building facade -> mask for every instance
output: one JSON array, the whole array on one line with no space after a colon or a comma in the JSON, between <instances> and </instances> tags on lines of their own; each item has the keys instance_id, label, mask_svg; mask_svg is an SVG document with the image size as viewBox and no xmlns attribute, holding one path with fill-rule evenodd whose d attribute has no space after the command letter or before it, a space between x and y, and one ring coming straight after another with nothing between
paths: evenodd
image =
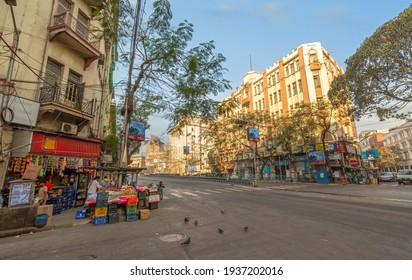
<instances>
[{"instance_id":1,"label":"building facade","mask_svg":"<svg viewBox=\"0 0 412 280\"><path fill-rule=\"evenodd\" d=\"M232 116L262 111L268 114L274 119L285 116L303 104L311 104L321 101L327 101L331 82L335 78L343 73L343 68L337 64L328 51L318 42L301 45L289 54L281 58L272 66L266 69L262 73L251 71L245 74L243 82L224 102L235 100L240 105L230 112ZM344 141L343 145L352 146L352 142L356 140L356 130L354 120L349 116L345 119L335 120L327 139L334 142L340 140ZM234 168L246 176L253 174L250 154L254 151L242 151L243 155L239 155L234 149L239 149L239 145L233 145L233 141L228 136L227 141L226 157L230 163L236 160L240 168ZM278 169L277 174L287 177L291 176L291 162L287 163L280 155L277 163L270 164L272 168L265 168L270 175L273 169ZM297 164L299 173L308 172L310 165L306 164ZM349 161L358 155L355 149L353 156L349 155L347 166L350 167ZM270 135L270 131L265 128L262 134ZM222 118L228 117L222 114ZM267 151L261 151L262 155ZM354 150L349 148L350 152Z\"/></svg>"},{"instance_id":2,"label":"building facade","mask_svg":"<svg viewBox=\"0 0 412 280\"><path fill-rule=\"evenodd\" d=\"M172 130L169 135L170 147L170 173L182 175L196 175L210 173L211 171L208 160L208 153L212 147L211 143L207 141L204 135L206 133L207 127L206 123L201 121L203 120L198 117L194 117L180 127Z\"/></svg>"},{"instance_id":3,"label":"building facade","mask_svg":"<svg viewBox=\"0 0 412 280\"><path fill-rule=\"evenodd\" d=\"M146 146L146 151L145 162L147 170L146 171L147 174L166 174L170 173L169 160L169 146L162 141L156 136L151 136L151 137Z\"/></svg>"},{"instance_id":4,"label":"building facade","mask_svg":"<svg viewBox=\"0 0 412 280\"><path fill-rule=\"evenodd\" d=\"M8 179L18 178L24 171L25 166L32 164L41 166L39 177L44 177L58 185L64 176L69 176L71 184L82 181L82 189L94 172L87 169L100 163L101 151L101 144L109 130L110 107L113 93L110 88L113 72L113 60L116 42L100 35L105 30L92 15L95 11L108 12L112 7L93 7L96 1L88 0L20 0L11 9L2 1L0 5L0 46L3 51L3 60L15 54L12 68L6 63L0 63L0 79L4 91L11 95L2 95L2 110L9 112L10 119L6 120L1 135L1 145L3 165L8 171Z\"/></svg>"},{"instance_id":5,"label":"building facade","mask_svg":"<svg viewBox=\"0 0 412 280\"><path fill-rule=\"evenodd\" d=\"M394 128L390 129L388 133L383 136L383 142L385 146L394 147L399 151L396 155L396 160L399 169L412 169L412 120L407 120L404 124Z\"/></svg>"}]
</instances>

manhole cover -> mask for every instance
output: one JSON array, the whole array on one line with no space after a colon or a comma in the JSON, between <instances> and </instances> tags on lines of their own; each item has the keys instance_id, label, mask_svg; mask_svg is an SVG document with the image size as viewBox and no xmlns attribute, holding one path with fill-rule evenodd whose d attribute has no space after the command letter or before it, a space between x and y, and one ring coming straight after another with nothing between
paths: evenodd
<instances>
[{"instance_id":1,"label":"manhole cover","mask_svg":"<svg viewBox=\"0 0 412 280\"><path fill-rule=\"evenodd\" d=\"M183 240L185 237L186 239L186 235L181 233L176 233L178 234L171 234L165 235L160 237L160 240L164 242L175 242Z\"/></svg>"}]
</instances>

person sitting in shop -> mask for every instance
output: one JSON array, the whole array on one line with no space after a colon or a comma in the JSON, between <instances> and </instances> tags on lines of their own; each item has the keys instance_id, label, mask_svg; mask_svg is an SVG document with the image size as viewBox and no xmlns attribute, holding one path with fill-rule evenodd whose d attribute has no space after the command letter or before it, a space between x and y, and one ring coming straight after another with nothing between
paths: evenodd
<instances>
[{"instance_id":1,"label":"person sitting in shop","mask_svg":"<svg viewBox=\"0 0 412 280\"><path fill-rule=\"evenodd\" d=\"M101 184L102 189L106 190L108 188L109 184L109 178L108 180L107 176L104 176L103 180L100 181L100 186Z\"/></svg>"},{"instance_id":2,"label":"person sitting in shop","mask_svg":"<svg viewBox=\"0 0 412 280\"><path fill-rule=\"evenodd\" d=\"M96 175L98 176L95 176L94 180L89 184L87 192L87 200L96 200L97 192L102 188L99 182L100 178L100 176Z\"/></svg>"},{"instance_id":3,"label":"person sitting in shop","mask_svg":"<svg viewBox=\"0 0 412 280\"><path fill-rule=\"evenodd\" d=\"M39 185L39 189L38 194L39 204L41 205L45 205L48 199L48 188L45 184L45 182L40 182Z\"/></svg>"}]
</instances>

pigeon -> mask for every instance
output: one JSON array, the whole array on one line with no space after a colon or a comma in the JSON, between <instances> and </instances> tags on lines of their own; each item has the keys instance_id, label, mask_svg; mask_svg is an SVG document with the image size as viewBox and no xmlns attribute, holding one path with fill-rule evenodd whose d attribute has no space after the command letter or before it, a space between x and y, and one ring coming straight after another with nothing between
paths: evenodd
<instances>
[{"instance_id":1,"label":"pigeon","mask_svg":"<svg viewBox=\"0 0 412 280\"><path fill-rule=\"evenodd\" d=\"M189 217L185 217L184 219L185 223L188 223L189 221Z\"/></svg>"},{"instance_id":2,"label":"pigeon","mask_svg":"<svg viewBox=\"0 0 412 280\"><path fill-rule=\"evenodd\" d=\"M220 228L218 228L219 233L223 234L224 232L224 230Z\"/></svg>"},{"instance_id":3,"label":"pigeon","mask_svg":"<svg viewBox=\"0 0 412 280\"><path fill-rule=\"evenodd\" d=\"M220 213L225 214L226 213L226 209L220 211L222 212Z\"/></svg>"},{"instance_id":4,"label":"pigeon","mask_svg":"<svg viewBox=\"0 0 412 280\"><path fill-rule=\"evenodd\" d=\"M243 228L245 232L248 231L248 226L246 226Z\"/></svg>"},{"instance_id":5,"label":"pigeon","mask_svg":"<svg viewBox=\"0 0 412 280\"><path fill-rule=\"evenodd\" d=\"M198 222L197 218L194 222L195 225L197 226L199 222Z\"/></svg>"},{"instance_id":6,"label":"pigeon","mask_svg":"<svg viewBox=\"0 0 412 280\"><path fill-rule=\"evenodd\" d=\"M186 246L190 244L191 240L191 239L189 236L185 241L181 243L182 246Z\"/></svg>"}]
</instances>

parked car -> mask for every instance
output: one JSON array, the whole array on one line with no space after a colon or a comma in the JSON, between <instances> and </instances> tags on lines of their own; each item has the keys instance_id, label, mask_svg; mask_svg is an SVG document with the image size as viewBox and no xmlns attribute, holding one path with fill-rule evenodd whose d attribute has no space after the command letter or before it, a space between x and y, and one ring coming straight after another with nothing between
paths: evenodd
<instances>
[{"instance_id":1,"label":"parked car","mask_svg":"<svg viewBox=\"0 0 412 280\"><path fill-rule=\"evenodd\" d=\"M379 177L379 180L382 182L395 182L397 177L396 174L397 173L391 172L386 172L382 173Z\"/></svg>"},{"instance_id":2,"label":"parked car","mask_svg":"<svg viewBox=\"0 0 412 280\"><path fill-rule=\"evenodd\" d=\"M405 170L400 170L397 176L398 185L399 184L412 183L412 170L408 169L403 169Z\"/></svg>"}]
</instances>

